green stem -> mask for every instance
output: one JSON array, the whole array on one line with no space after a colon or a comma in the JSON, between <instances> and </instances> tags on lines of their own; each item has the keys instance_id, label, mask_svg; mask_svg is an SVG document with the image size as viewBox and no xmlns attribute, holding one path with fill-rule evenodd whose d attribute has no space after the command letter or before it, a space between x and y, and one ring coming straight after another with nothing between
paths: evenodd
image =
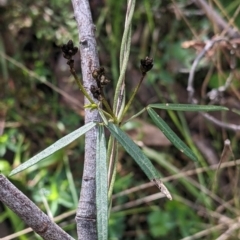
<instances>
[{"instance_id":1,"label":"green stem","mask_svg":"<svg viewBox=\"0 0 240 240\"><path fill-rule=\"evenodd\" d=\"M121 122L124 116L128 110L131 105L134 98L139 89L144 78L146 74L143 74L138 84L135 88L130 98L130 99L125 107L123 112L119 119L119 122Z\"/></svg>"},{"instance_id":2,"label":"green stem","mask_svg":"<svg viewBox=\"0 0 240 240\"><path fill-rule=\"evenodd\" d=\"M116 156L114 160L114 166L112 174L110 183L108 193L108 203L112 202L112 197L113 189L116 177L117 169L117 161L118 163L117 158L117 153L116 151Z\"/></svg>"},{"instance_id":3,"label":"green stem","mask_svg":"<svg viewBox=\"0 0 240 240\"><path fill-rule=\"evenodd\" d=\"M116 151L116 141L114 138L113 140L111 139L112 141L108 143L110 143L109 147L110 147L109 151L110 155L109 154L108 165L109 163L108 167L109 171L108 169L108 186L110 186L112 181L112 177L114 166Z\"/></svg>"},{"instance_id":4,"label":"green stem","mask_svg":"<svg viewBox=\"0 0 240 240\"><path fill-rule=\"evenodd\" d=\"M70 71L74 77L80 89L83 93L85 97L89 100L91 104L96 104L93 100L89 95L83 86L76 73L74 68L71 68ZM104 97L104 95L102 101L102 102L106 108L109 114L108 115L106 111L103 112L107 115L114 119L115 123L117 120L110 106ZM103 93L102 94L103 96Z\"/></svg>"},{"instance_id":5,"label":"green stem","mask_svg":"<svg viewBox=\"0 0 240 240\"><path fill-rule=\"evenodd\" d=\"M109 186L108 195L108 201L110 202L111 200L113 188L115 180L116 175L117 157L117 143L115 139L111 136L110 141L109 139L108 154L108 174L108 188Z\"/></svg>"},{"instance_id":6,"label":"green stem","mask_svg":"<svg viewBox=\"0 0 240 240\"><path fill-rule=\"evenodd\" d=\"M147 108L146 107L141 110L141 111L134 115L130 118L123 122L123 124L124 124L130 121L135 118L141 114L145 111L146 111ZM121 123L121 122L120 121L120 123Z\"/></svg>"},{"instance_id":7,"label":"green stem","mask_svg":"<svg viewBox=\"0 0 240 240\"><path fill-rule=\"evenodd\" d=\"M89 95L83 86L76 73L74 68L70 68L70 71L74 77L77 83L77 84L84 95L90 102L90 103L95 104L96 104L93 100Z\"/></svg>"},{"instance_id":8,"label":"green stem","mask_svg":"<svg viewBox=\"0 0 240 240\"><path fill-rule=\"evenodd\" d=\"M126 47L128 40L129 36L129 29L131 28L131 24L134 11L136 0L129 0L128 3L130 7L129 13L126 17L125 28L124 26L124 31L121 43L120 54L120 69L122 69L122 64L124 60L124 56L126 53Z\"/></svg>"},{"instance_id":9,"label":"green stem","mask_svg":"<svg viewBox=\"0 0 240 240\"><path fill-rule=\"evenodd\" d=\"M128 41L126 45L126 50L123 61L121 70L120 71L120 75L117 84L115 92L114 100L113 105L113 110L116 115L119 113L117 113L118 109L119 101L121 101L121 99L119 99L121 95L121 92L122 86L124 83L125 75L127 67L129 57L130 53L131 34L131 27L129 30L128 37Z\"/></svg>"},{"instance_id":10,"label":"green stem","mask_svg":"<svg viewBox=\"0 0 240 240\"><path fill-rule=\"evenodd\" d=\"M120 108L119 106L118 116L121 116L123 112L125 106L126 98L125 84L125 82L122 86L121 92L119 98L119 103L118 101Z\"/></svg>"},{"instance_id":11,"label":"green stem","mask_svg":"<svg viewBox=\"0 0 240 240\"><path fill-rule=\"evenodd\" d=\"M102 100L101 100L106 109L109 114L107 114L111 116L112 119L113 117L114 122L117 122L117 119L111 108L109 104L105 98L102 92Z\"/></svg>"},{"instance_id":12,"label":"green stem","mask_svg":"<svg viewBox=\"0 0 240 240\"><path fill-rule=\"evenodd\" d=\"M99 107L97 108L102 110L101 111L105 114L103 115L105 115L109 117L111 119L113 119L113 116L111 115L110 114Z\"/></svg>"},{"instance_id":13,"label":"green stem","mask_svg":"<svg viewBox=\"0 0 240 240\"><path fill-rule=\"evenodd\" d=\"M126 70L129 56L130 52L131 38L131 24L135 6L136 0L130 0L128 1L129 5L128 5L130 8L129 13L126 17L126 22L122 39L120 53L120 75L117 84L115 92L114 100L113 105L113 111L117 116L117 107L119 99L120 91L121 93L121 88L123 83Z\"/></svg>"}]
</instances>

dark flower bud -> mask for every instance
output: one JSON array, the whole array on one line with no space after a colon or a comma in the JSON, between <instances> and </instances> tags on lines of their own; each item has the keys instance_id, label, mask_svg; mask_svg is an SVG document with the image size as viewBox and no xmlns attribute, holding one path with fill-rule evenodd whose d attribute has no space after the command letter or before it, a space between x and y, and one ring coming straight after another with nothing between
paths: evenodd
<instances>
[{"instance_id":1,"label":"dark flower bud","mask_svg":"<svg viewBox=\"0 0 240 240\"><path fill-rule=\"evenodd\" d=\"M66 44L63 44L62 49L62 50L65 54L68 50L68 48Z\"/></svg>"},{"instance_id":2,"label":"dark flower bud","mask_svg":"<svg viewBox=\"0 0 240 240\"><path fill-rule=\"evenodd\" d=\"M102 90L102 88L110 82L106 77L105 74L105 69L102 67L100 67L96 69L92 72L92 76L96 81L97 85L100 90ZM97 99L100 101L99 99L102 99L100 98Z\"/></svg>"},{"instance_id":3,"label":"dark flower bud","mask_svg":"<svg viewBox=\"0 0 240 240\"><path fill-rule=\"evenodd\" d=\"M92 77L95 79L98 79L99 74L96 68L92 73Z\"/></svg>"},{"instance_id":4,"label":"dark flower bud","mask_svg":"<svg viewBox=\"0 0 240 240\"><path fill-rule=\"evenodd\" d=\"M100 75L104 74L105 70L104 67L99 67L97 70L99 74Z\"/></svg>"},{"instance_id":5,"label":"dark flower bud","mask_svg":"<svg viewBox=\"0 0 240 240\"><path fill-rule=\"evenodd\" d=\"M73 41L71 40L69 40L67 44L67 45L69 49L73 49L74 45L73 47Z\"/></svg>"},{"instance_id":6,"label":"dark flower bud","mask_svg":"<svg viewBox=\"0 0 240 240\"><path fill-rule=\"evenodd\" d=\"M101 93L101 92L100 88L97 87L93 85L91 85L90 90L93 95L93 97L99 100L102 98Z\"/></svg>"},{"instance_id":7,"label":"dark flower bud","mask_svg":"<svg viewBox=\"0 0 240 240\"><path fill-rule=\"evenodd\" d=\"M77 53L78 49L78 47L74 47L73 50L73 55L75 55Z\"/></svg>"},{"instance_id":8,"label":"dark flower bud","mask_svg":"<svg viewBox=\"0 0 240 240\"><path fill-rule=\"evenodd\" d=\"M90 89L91 93L94 93L96 90L96 86L92 85L91 84Z\"/></svg>"},{"instance_id":9,"label":"dark flower bud","mask_svg":"<svg viewBox=\"0 0 240 240\"><path fill-rule=\"evenodd\" d=\"M153 65L153 59L148 57L144 58L146 59L142 59L140 60L141 64L140 67L142 74L147 74L145 73L152 69Z\"/></svg>"},{"instance_id":10,"label":"dark flower bud","mask_svg":"<svg viewBox=\"0 0 240 240\"><path fill-rule=\"evenodd\" d=\"M110 81L104 76L106 75L102 75L100 78L100 84L103 85L107 85Z\"/></svg>"},{"instance_id":11,"label":"dark flower bud","mask_svg":"<svg viewBox=\"0 0 240 240\"><path fill-rule=\"evenodd\" d=\"M77 53L78 49L77 47L74 47L73 42L72 40L69 40L67 44L63 44L62 49L61 47L63 54L64 52L63 57L69 60Z\"/></svg>"}]
</instances>

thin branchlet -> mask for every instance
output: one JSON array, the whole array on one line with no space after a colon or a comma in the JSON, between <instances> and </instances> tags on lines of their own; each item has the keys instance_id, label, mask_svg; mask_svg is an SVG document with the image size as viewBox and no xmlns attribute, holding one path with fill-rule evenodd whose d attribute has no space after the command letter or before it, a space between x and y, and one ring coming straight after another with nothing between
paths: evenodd
<instances>
[{"instance_id":1,"label":"thin branchlet","mask_svg":"<svg viewBox=\"0 0 240 240\"><path fill-rule=\"evenodd\" d=\"M91 104L95 104L93 100L89 95L83 86L83 85L77 75L74 66L74 60L71 58L78 52L78 48L74 46L73 41L71 40L69 40L67 44L63 44L62 48L61 48L63 53L63 57L67 59L68 60L67 63L69 65L71 74L72 74L76 82L80 89L83 93L85 97L89 100Z\"/></svg>"}]
</instances>

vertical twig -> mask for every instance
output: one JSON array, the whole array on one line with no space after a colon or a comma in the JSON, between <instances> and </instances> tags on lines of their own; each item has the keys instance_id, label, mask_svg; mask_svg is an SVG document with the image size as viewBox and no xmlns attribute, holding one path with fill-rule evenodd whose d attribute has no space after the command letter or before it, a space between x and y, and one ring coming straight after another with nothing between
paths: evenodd
<instances>
[{"instance_id":1,"label":"vertical twig","mask_svg":"<svg viewBox=\"0 0 240 240\"><path fill-rule=\"evenodd\" d=\"M86 133L85 140L85 157L84 168L80 198L76 216L78 239L87 240L93 240L97 239L96 208L96 184L95 180L96 164L96 147L97 127ZM93 24L88 0L72 0L74 11L76 22L77 20L79 34L80 44L81 66L82 72L83 84L89 94L92 95L90 91L91 85L96 85L96 81L93 79L92 74L93 70L99 67L99 60L97 50L97 46L94 34L95 32L95 27ZM85 109L85 123L92 121L101 121L97 110L91 110ZM85 97L85 105L89 103Z\"/></svg>"}]
</instances>

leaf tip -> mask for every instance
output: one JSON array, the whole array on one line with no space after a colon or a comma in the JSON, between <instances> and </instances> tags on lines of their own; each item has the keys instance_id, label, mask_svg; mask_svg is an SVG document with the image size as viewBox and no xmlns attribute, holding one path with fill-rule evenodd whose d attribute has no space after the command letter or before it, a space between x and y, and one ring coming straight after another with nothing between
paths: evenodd
<instances>
[{"instance_id":1,"label":"leaf tip","mask_svg":"<svg viewBox=\"0 0 240 240\"><path fill-rule=\"evenodd\" d=\"M198 162L199 161L196 155L194 153L191 159L196 162Z\"/></svg>"},{"instance_id":2,"label":"leaf tip","mask_svg":"<svg viewBox=\"0 0 240 240\"><path fill-rule=\"evenodd\" d=\"M152 179L152 180L162 193L170 200L172 200L172 198L171 194L167 188L162 182L160 179Z\"/></svg>"},{"instance_id":3,"label":"leaf tip","mask_svg":"<svg viewBox=\"0 0 240 240\"><path fill-rule=\"evenodd\" d=\"M8 176L10 177L14 175L15 174L14 171L11 171L9 175Z\"/></svg>"}]
</instances>

